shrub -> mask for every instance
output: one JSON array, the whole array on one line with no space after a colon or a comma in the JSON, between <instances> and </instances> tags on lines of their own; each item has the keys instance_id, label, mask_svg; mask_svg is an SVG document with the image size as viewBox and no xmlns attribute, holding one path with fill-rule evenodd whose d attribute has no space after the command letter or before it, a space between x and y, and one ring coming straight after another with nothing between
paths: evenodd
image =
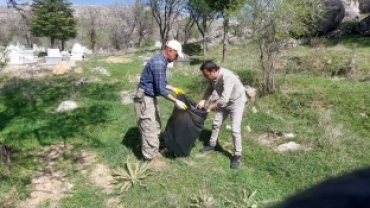
<instances>
[{"instance_id":1,"label":"shrub","mask_svg":"<svg viewBox=\"0 0 370 208\"><path fill-rule=\"evenodd\" d=\"M202 48L200 44L198 43L187 43L183 45L183 51L186 55L187 54L191 56L196 55L202 55Z\"/></svg>"}]
</instances>

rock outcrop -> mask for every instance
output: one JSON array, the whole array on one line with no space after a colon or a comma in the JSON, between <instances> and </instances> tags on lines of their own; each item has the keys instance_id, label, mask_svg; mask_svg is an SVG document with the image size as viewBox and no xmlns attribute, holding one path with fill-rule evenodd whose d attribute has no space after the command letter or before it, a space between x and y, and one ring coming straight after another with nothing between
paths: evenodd
<instances>
[{"instance_id":1,"label":"rock outcrop","mask_svg":"<svg viewBox=\"0 0 370 208\"><path fill-rule=\"evenodd\" d=\"M317 24L317 31L319 35L324 35L333 30L337 29L344 18L345 16L345 8L341 0L324 0L323 3L326 10L326 11L322 18L318 19Z\"/></svg>"},{"instance_id":2,"label":"rock outcrop","mask_svg":"<svg viewBox=\"0 0 370 208\"><path fill-rule=\"evenodd\" d=\"M369 16L360 21L358 24L353 27L352 31L355 33L357 33L363 36L370 36L370 14Z\"/></svg>"}]
</instances>

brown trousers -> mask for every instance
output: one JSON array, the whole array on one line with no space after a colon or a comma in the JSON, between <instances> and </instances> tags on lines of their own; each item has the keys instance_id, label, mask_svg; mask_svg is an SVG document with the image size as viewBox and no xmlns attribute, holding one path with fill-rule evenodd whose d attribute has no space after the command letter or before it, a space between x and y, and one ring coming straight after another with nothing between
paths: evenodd
<instances>
[{"instance_id":1,"label":"brown trousers","mask_svg":"<svg viewBox=\"0 0 370 208\"><path fill-rule=\"evenodd\" d=\"M141 141L142 143L141 148L142 154L144 158L149 159L153 158L155 153L159 151L159 137L161 130L161 123L159 115L158 104L156 97L152 97L145 95L144 90L138 88L134 96L134 105L136 120L136 122L141 134Z\"/></svg>"}]
</instances>

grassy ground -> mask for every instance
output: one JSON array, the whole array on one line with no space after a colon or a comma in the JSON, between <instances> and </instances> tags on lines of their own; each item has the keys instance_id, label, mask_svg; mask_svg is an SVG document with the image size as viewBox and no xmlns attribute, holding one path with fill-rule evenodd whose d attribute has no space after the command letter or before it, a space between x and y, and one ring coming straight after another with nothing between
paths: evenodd
<instances>
[{"instance_id":1,"label":"grassy ground","mask_svg":"<svg viewBox=\"0 0 370 208\"><path fill-rule=\"evenodd\" d=\"M255 200L259 207L267 207L298 191L306 188L328 177L366 166L370 158L369 150L370 108L369 82L359 82L357 78L367 76L370 68L367 58L368 50L365 46L369 40L353 38L340 42L324 42L324 47L314 48L307 46L301 46L285 51L281 55L281 60L287 60L292 57L298 57L300 61L294 64L293 70L287 74L283 66L276 77L279 89L275 94L264 97L258 97L246 107L242 127L250 126L251 132L243 130L243 162L238 170L229 170L229 159L232 146L230 133L225 126L230 123L228 119L220 132L218 151L202 156L197 152L209 139L212 120L214 113L210 113L205 123L205 129L197 140L189 157L173 159L162 159L168 164L165 169L158 171L148 170L149 176L144 179L146 186L135 185L123 194L117 191L107 192L89 179L88 175L93 173L95 164L104 164L111 170L123 167L128 157L135 161L140 151L137 147L140 143L139 132L136 128L132 103L125 105L121 103L120 92L125 90L133 93L137 83L128 81L128 76L140 73L142 68L140 58L133 55L128 57L133 62L121 63L106 63L103 57L92 57L80 64L84 70L83 75L70 74L62 77L48 76L34 79L2 78L4 85L0 90L0 141L8 145L21 148L21 152L13 154L11 170L6 170L4 166L0 166L0 187L1 191L0 204L6 207L19 207L27 198L31 191L28 185L34 177L43 173L47 164L40 162L42 152L54 144L64 143L73 145L72 151L54 158L53 169L64 171L66 181L74 185L58 202L57 207L190 207L198 205L202 207L234 207L237 202L239 207L249 207L244 201L243 189L250 193L256 191ZM206 82L198 71L200 63L205 57L192 57L194 65L169 69L168 83L184 89L190 97L197 101L201 98ZM231 46L227 63L221 66L235 70L246 83L256 83L259 72L254 46ZM274 145L292 141L311 147L309 151L275 152L272 147L260 144L256 139L267 132L279 132L294 133L295 137L291 139L280 138L274 141ZM357 65L356 76L336 78L329 76L331 70L342 67L351 57L355 58ZM78 169L77 157L74 153L82 150L96 153L96 160L82 172ZM172 111L173 104L159 97L163 130ZM79 108L67 113L57 113L56 109L63 100L73 100L79 104ZM103 81L76 86L76 82L80 77L97 76ZM89 71L96 66L103 67L111 73L110 77L93 74ZM215 46L208 58L220 60L221 46ZM114 206L107 205L110 199L119 200L121 204ZM50 200L39 204L39 207L52 207ZM257 109L257 113L251 112L253 107Z\"/></svg>"}]
</instances>

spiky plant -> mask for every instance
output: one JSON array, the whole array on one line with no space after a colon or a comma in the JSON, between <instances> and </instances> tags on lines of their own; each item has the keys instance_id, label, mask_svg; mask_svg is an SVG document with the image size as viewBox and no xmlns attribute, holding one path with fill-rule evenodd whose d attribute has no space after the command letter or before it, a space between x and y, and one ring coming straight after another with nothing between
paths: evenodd
<instances>
[{"instance_id":1,"label":"spiky plant","mask_svg":"<svg viewBox=\"0 0 370 208\"><path fill-rule=\"evenodd\" d=\"M116 188L122 193L126 191L131 187L136 184L138 184L141 186L145 186L144 182L143 181L149 174L147 173L148 167L149 169L149 164L145 162L130 162L128 157L125 165L124 168L118 168L112 171L113 172L112 176L114 177L114 182L112 183L116 184Z\"/></svg>"},{"instance_id":2,"label":"spiky plant","mask_svg":"<svg viewBox=\"0 0 370 208\"><path fill-rule=\"evenodd\" d=\"M214 207L215 201L212 195L206 191L204 190L202 190L198 192L198 196L196 196L192 198L192 202L190 206L192 208L209 208Z\"/></svg>"},{"instance_id":3,"label":"spiky plant","mask_svg":"<svg viewBox=\"0 0 370 208\"><path fill-rule=\"evenodd\" d=\"M248 191L245 189L243 189L242 192L243 196L242 196L241 200L233 201L226 199L225 205L226 204L231 204L231 207L235 207L235 208L239 207L252 208L257 208L257 201L256 203L255 196L257 191L255 190L252 194L248 194Z\"/></svg>"}]
</instances>

